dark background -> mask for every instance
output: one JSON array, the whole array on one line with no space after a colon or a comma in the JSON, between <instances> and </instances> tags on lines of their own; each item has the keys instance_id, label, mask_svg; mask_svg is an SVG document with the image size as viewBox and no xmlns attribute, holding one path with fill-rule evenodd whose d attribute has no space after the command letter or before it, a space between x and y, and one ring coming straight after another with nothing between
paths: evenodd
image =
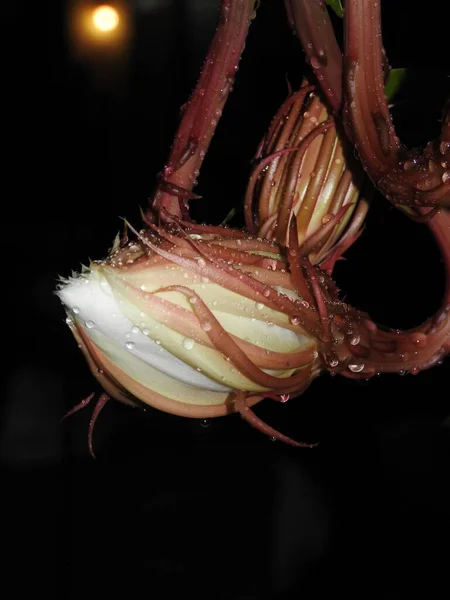
<instances>
[{"instance_id":1,"label":"dark background","mask_svg":"<svg viewBox=\"0 0 450 600\"><path fill-rule=\"evenodd\" d=\"M214 0L144 0L122 4L129 23L129 40L120 50L80 47L70 32L70 2L9 2L2 4L3 189L2 274L3 322L7 328L3 340L4 387L0 408L0 437L3 568L3 595L19 597L29 592L53 598L81 599L122 596L131 599L187 596L216 599L292 598L343 593L346 597L405 598L415 591L431 598L448 591L450 516L449 460L450 456L449 362L414 377L387 376L357 383L324 375L302 397L283 405L265 401L256 409L260 416L294 438L322 442L316 450L293 449L269 440L235 416L208 422L184 419L149 409L145 414L110 401L96 425L94 444L98 459L92 461L86 448L90 408L58 426L64 412L97 388L64 322L65 314L54 292L58 275L67 275L91 258L102 258L121 225L121 215L138 224L140 206L145 206L174 137L179 110L193 86L214 29L218 2ZM286 93L286 73L295 85L306 70L298 42L288 29L281 0L263 0L251 30L235 86L202 170L198 191L204 198L191 206L197 220L218 223L241 201L255 148ZM425 227L411 223L377 196L363 236L336 270L336 279L350 302L370 312L374 319L394 328L416 326L439 306L444 284L440 258ZM437 134L440 107L448 90L448 11L432 0L416 9L406 2L383 2L384 40L392 66L409 66L413 71L393 110L400 134L408 144L423 142ZM233 224L243 224L239 212Z\"/></svg>"}]
</instances>

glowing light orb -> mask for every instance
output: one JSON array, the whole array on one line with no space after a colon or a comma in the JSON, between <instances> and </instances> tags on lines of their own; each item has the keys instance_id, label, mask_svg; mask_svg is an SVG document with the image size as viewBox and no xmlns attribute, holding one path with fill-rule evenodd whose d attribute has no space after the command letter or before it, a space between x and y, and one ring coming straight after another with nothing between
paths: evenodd
<instances>
[{"instance_id":1,"label":"glowing light orb","mask_svg":"<svg viewBox=\"0 0 450 600\"><path fill-rule=\"evenodd\" d=\"M119 17L118 12L111 6L107 5L103 5L96 8L93 13L92 18L94 25L99 31L104 32L108 32L112 31L116 29L119 23Z\"/></svg>"}]
</instances>

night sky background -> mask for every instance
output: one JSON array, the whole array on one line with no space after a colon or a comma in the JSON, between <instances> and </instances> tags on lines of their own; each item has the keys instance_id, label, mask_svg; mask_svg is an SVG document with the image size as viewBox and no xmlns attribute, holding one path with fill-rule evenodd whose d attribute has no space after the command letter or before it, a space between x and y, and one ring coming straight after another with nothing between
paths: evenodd
<instances>
[{"instance_id":1,"label":"night sky background","mask_svg":"<svg viewBox=\"0 0 450 600\"><path fill-rule=\"evenodd\" d=\"M322 441L315 450L294 449L270 440L235 416L206 422L173 416L149 408L145 413L110 401L98 421L93 439L98 460L91 459L86 445L90 408L59 425L62 414L98 387L64 322L65 314L55 292L57 277L105 255L125 216L136 225L168 153L177 126L179 110L193 87L215 27L217 0L137 0L119 5L127 19L129 36L120 48L82 45L72 35L74 1L9 2L2 4L2 139L3 193L2 270L4 387L0 407L1 507L2 595L18 598L30 593L48 598L82 600L107 597L143 598L278 599L344 594L348 598L407 598L414 592L432 598L448 594L450 519L450 442L449 361L417 376L387 376L357 383L328 375L316 380L302 397L282 405L267 400L256 407L260 417L298 440ZM306 71L302 50L287 26L282 0L263 0L251 28L236 83L202 169L197 192L204 197L191 206L196 220L218 224L242 200L254 150L286 93L286 73L294 86ZM416 326L437 309L444 289L443 272L438 253L426 227L411 222L376 195L364 235L336 268L336 281L351 303L369 312L375 321L401 328ZM441 105L449 91L448 40L449 9L432 0L415 9L407 2L383 2L384 42L392 66L412 69L392 112L401 137L407 144L420 144L437 135ZM231 224L243 225L239 211Z\"/></svg>"}]
</instances>

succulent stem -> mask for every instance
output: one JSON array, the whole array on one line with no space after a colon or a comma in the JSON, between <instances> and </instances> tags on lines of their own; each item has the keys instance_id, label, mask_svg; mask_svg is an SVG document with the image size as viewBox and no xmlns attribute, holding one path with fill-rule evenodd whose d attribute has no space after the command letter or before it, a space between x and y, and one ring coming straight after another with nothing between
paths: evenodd
<instances>
[{"instance_id":1,"label":"succulent stem","mask_svg":"<svg viewBox=\"0 0 450 600\"><path fill-rule=\"evenodd\" d=\"M394 205L411 207L420 206L450 206L450 101L444 108L440 139L427 144L423 150L403 148L397 136L391 119L384 89L380 2L369 0L347 0L345 7L344 23L345 27L344 121L348 134L355 146L366 171L374 183Z\"/></svg>"},{"instance_id":2,"label":"succulent stem","mask_svg":"<svg viewBox=\"0 0 450 600\"><path fill-rule=\"evenodd\" d=\"M147 215L155 211L161 216L160 208L178 217L188 218L187 209L187 201L193 197L191 193L207 150L226 101L233 85L235 75L244 46L250 23L254 15L254 0L222 0L218 25L197 84L191 97L183 108L183 115L167 162L160 176L160 180L153 197Z\"/></svg>"},{"instance_id":3,"label":"succulent stem","mask_svg":"<svg viewBox=\"0 0 450 600\"><path fill-rule=\"evenodd\" d=\"M335 37L332 24L324 0L285 0L285 4L289 23L293 30L297 33L312 69L333 113L339 112L342 99L342 85L341 81L342 67L342 59L340 50Z\"/></svg>"}]
</instances>

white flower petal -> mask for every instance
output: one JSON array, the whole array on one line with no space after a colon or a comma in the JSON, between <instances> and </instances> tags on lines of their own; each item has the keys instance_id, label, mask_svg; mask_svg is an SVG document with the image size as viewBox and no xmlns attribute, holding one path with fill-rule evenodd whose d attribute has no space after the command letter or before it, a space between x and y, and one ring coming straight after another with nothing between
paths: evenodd
<instances>
[{"instance_id":1,"label":"white flower petal","mask_svg":"<svg viewBox=\"0 0 450 600\"><path fill-rule=\"evenodd\" d=\"M94 270L86 277L79 277L60 289L58 295L66 307L75 314L76 319L80 322L88 336L103 350L102 341L103 336L116 344L118 352L126 351L131 355L175 379L186 384L206 390L221 392L231 391L231 389L216 382L185 363L163 348L152 339L148 337L127 318L122 313L120 307L114 297L108 282L98 271ZM111 347L109 343L107 351L111 354ZM96 338L96 330L102 334ZM113 361L115 356L110 356Z\"/></svg>"}]
</instances>

